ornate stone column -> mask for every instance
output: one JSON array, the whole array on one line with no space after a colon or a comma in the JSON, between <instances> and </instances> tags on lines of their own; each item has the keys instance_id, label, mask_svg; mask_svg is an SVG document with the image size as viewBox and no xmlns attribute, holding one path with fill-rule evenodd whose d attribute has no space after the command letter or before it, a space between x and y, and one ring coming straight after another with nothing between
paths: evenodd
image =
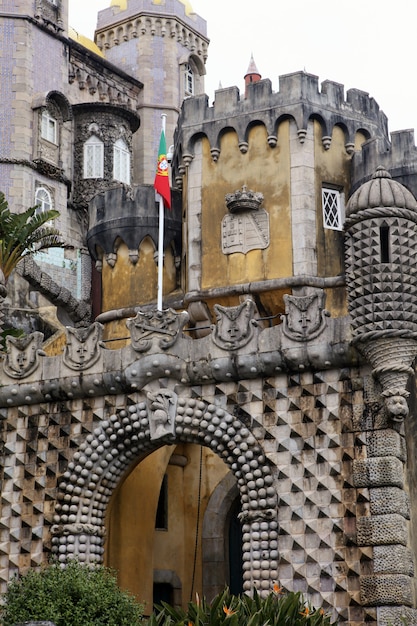
<instances>
[{"instance_id":1,"label":"ornate stone column","mask_svg":"<svg viewBox=\"0 0 417 626\"><path fill-rule=\"evenodd\" d=\"M403 422L409 413L407 385L414 371L412 364L417 354L417 272L415 260L417 245L417 202L411 193L402 185L392 179L389 173L380 167L371 179L360 187L351 197L347 205L346 234L346 279L354 344L370 365L375 382L375 392L382 398L370 424L365 425L366 458L354 461L354 486L365 490L364 498L370 497L365 515L357 519L357 545L371 547L372 559L366 567L362 564L360 583L362 604L367 607L376 607L377 624L417 623L413 585L414 568L409 529L409 501L405 483L406 448Z\"/></svg>"}]
</instances>

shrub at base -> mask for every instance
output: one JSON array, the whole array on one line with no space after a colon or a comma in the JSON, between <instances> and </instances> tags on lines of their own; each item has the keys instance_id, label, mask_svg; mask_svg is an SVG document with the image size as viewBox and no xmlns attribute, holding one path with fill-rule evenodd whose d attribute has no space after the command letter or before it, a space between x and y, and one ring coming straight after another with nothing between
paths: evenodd
<instances>
[{"instance_id":1,"label":"shrub at base","mask_svg":"<svg viewBox=\"0 0 417 626\"><path fill-rule=\"evenodd\" d=\"M261 598L255 589L252 598L246 595L238 596L232 595L227 588L208 604L204 599L189 603L186 610L171 606L165 603L156 607L155 613L149 619L146 625L151 626L278 626L331 626L330 616L322 609L313 609L298 592L282 593L282 589L278 585L274 585L273 591L265 598Z\"/></svg>"},{"instance_id":2,"label":"shrub at base","mask_svg":"<svg viewBox=\"0 0 417 626\"><path fill-rule=\"evenodd\" d=\"M143 608L132 595L119 589L114 572L102 566L89 567L72 560L64 569L58 564L53 564L38 570L32 570L20 578L12 580L4 597L4 606L0 608L2 626L8 626L27 621L51 621L57 626L136 626L141 624Z\"/></svg>"}]
</instances>

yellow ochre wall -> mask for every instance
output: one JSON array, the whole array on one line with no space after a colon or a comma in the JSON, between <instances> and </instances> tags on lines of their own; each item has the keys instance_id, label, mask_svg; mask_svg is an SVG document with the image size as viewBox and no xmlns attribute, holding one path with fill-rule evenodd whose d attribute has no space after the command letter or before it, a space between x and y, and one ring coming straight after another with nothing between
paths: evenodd
<instances>
[{"instance_id":1,"label":"yellow ochre wall","mask_svg":"<svg viewBox=\"0 0 417 626\"><path fill-rule=\"evenodd\" d=\"M139 245L139 257L137 263L133 264L129 257L129 250L123 242L117 249L117 259L113 268L103 259L102 277L102 312L137 306L152 302L157 303L158 267L155 258L155 248L151 239L147 236ZM114 350L123 347L125 342L112 341L117 338L125 341L128 336L126 325L126 319L117 319L105 324L104 339L109 342L105 346ZM174 255L170 246L164 253L163 288L164 295L172 293L177 287L177 280Z\"/></svg>"},{"instance_id":2,"label":"yellow ochre wall","mask_svg":"<svg viewBox=\"0 0 417 626\"><path fill-rule=\"evenodd\" d=\"M202 227L202 288L204 289L280 277L290 276L292 272L292 265L290 207L290 186L289 122L285 121L279 126L277 147L272 148L268 145L266 128L262 125L255 126L249 131L247 153L243 154L239 151L237 134L232 130L225 132L220 141L220 153L217 163L211 158L209 141L203 138ZM221 221L228 212L225 202L225 195L242 188L243 183L252 191L262 192L264 196L263 208L269 213L271 241L270 246L264 250L251 250L247 254L237 253L224 255L221 248Z\"/></svg>"},{"instance_id":3,"label":"yellow ochre wall","mask_svg":"<svg viewBox=\"0 0 417 626\"><path fill-rule=\"evenodd\" d=\"M145 603L147 615L152 611L153 570L172 570L182 582L182 603L184 607L190 599L193 570L198 504L200 465L200 451L202 451L202 474L200 519L196 574L193 592L202 595L201 533L204 514L211 494L229 470L222 460L209 449L190 443L177 446L165 446L152 453L139 463L118 487L110 504L107 519L106 564L118 571L118 581L121 587L130 590L140 601ZM161 484L166 472L168 479L168 530L155 530L155 519ZM187 457L186 467L168 463L173 453Z\"/></svg>"},{"instance_id":4,"label":"yellow ochre wall","mask_svg":"<svg viewBox=\"0 0 417 626\"><path fill-rule=\"evenodd\" d=\"M318 121L314 121L314 131L316 190L317 248L318 276L336 276L344 274L344 255L343 232L329 229L323 227L322 199L321 195L323 186L329 185L344 191L346 202L349 185L350 162L351 158L345 150L346 138L344 130L337 126L333 127L331 143L328 151L323 147L322 138L322 128ZM336 289L328 289L326 295L326 308L331 312L332 316L347 315L347 309L345 288L341 287Z\"/></svg>"},{"instance_id":5,"label":"yellow ochre wall","mask_svg":"<svg viewBox=\"0 0 417 626\"><path fill-rule=\"evenodd\" d=\"M323 228L323 220L321 190L323 186L329 185L344 191L345 197L345 204L348 200L348 190L350 186L350 172L351 156L347 152L345 147L347 139L344 130L337 126L333 127L330 147L327 151L322 144L323 131L319 122L315 120L314 125L315 171L316 175L317 243L318 276L326 277L344 275L344 251L343 232ZM345 287L326 289L326 308L333 317L347 315L347 299ZM362 133L358 132L355 137L355 150L360 150L362 144L366 139Z\"/></svg>"},{"instance_id":6,"label":"yellow ochre wall","mask_svg":"<svg viewBox=\"0 0 417 626\"><path fill-rule=\"evenodd\" d=\"M117 249L117 260L113 268L107 262L103 262L102 277L102 310L106 311L146 303L157 299L157 283L158 267L154 257L155 247L151 239L147 237L141 243L139 249L139 257L137 263L133 264L129 257L129 250L123 242ZM164 276L163 285L165 294L169 293L176 288L176 274L173 255L171 249L164 250L165 257L164 262Z\"/></svg>"}]
</instances>

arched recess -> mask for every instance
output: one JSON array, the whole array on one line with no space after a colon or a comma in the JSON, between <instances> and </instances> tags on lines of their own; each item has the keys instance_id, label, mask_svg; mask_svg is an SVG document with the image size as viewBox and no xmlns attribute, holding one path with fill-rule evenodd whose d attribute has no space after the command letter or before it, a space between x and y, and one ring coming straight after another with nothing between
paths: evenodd
<instances>
[{"instance_id":1,"label":"arched recess","mask_svg":"<svg viewBox=\"0 0 417 626\"><path fill-rule=\"evenodd\" d=\"M219 484L213 493L210 499L204 515L202 534L203 593L209 601L222 591L226 584L230 584L230 565L228 557L228 533L231 515L235 503L240 493L233 473L229 472Z\"/></svg>"},{"instance_id":2,"label":"arched recess","mask_svg":"<svg viewBox=\"0 0 417 626\"><path fill-rule=\"evenodd\" d=\"M201 399L177 395L173 384L164 389L170 396L173 406L173 416L164 434L156 427L151 404L159 385L156 381L136 396L136 402L129 405L128 400L97 427L80 446L59 484L59 493L52 531L52 549L62 563L74 557L85 563L99 563L103 561L106 510L110 499L118 484L142 454L166 444L183 443L195 443L210 448L230 467L237 482L242 508L241 516L243 537L243 569L244 591L250 591L254 586L264 595L268 594L277 577L278 548L277 496L272 473L261 446L251 432L241 421L221 407L208 403Z\"/></svg>"}]
</instances>

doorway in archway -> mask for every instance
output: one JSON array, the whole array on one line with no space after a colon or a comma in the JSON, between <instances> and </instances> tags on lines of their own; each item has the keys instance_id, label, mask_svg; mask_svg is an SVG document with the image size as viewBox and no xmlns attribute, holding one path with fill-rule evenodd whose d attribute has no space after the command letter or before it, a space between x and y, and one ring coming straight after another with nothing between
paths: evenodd
<instances>
[{"instance_id":1,"label":"doorway in archway","mask_svg":"<svg viewBox=\"0 0 417 626\"><path fill-rule=\"evenodd\" d=\"M234 503L231 512L229 524L228 537L229 579L229 587L231 592L236 595L243 593L243 569L242 546L242 527L238 516L241 510L240 501L238 497Z\"/></svg>"},{"instance_id":2,"label":"doorway in archway","mask_svg":"<svg viewBox=\"0 0 417 626\"><path fill-rule=\"evenodd\" d=\"M197 593L202 597L205 593L203 572L206 568L203 535L207 506L217 488L230 473L229 468L211 449L190 443L160 447L138 463L123 480L113 495L107 514L106 564L117 571L120 585L134 593L141 602L145 602L147 615L152 611L153 603L171 597L171 602L185 606ZM239 552L239 532L236 526L238 512L232 512L231 507L226 511L218 549L225 563L236 559ZM222 584L230 584L226 575Z\"/></svg>"}]
</instances>

